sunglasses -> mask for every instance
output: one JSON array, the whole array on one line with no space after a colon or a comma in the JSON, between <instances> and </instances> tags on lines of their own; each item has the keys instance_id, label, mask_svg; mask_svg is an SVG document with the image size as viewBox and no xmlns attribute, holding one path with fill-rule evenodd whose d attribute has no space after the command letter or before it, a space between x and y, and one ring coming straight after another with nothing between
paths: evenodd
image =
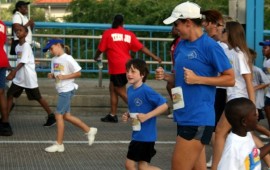
<instances>
[{"instance_id":1,"label":"sunglasses","mask_svg":"<svg viewBox=\"0 0 270 170\"><path fill-rule=\"evenodd\" d=\"M216 24L218 28L219 27L221 26L224 27L224 25L219 23Z\"/></svg>"}]
</instances>

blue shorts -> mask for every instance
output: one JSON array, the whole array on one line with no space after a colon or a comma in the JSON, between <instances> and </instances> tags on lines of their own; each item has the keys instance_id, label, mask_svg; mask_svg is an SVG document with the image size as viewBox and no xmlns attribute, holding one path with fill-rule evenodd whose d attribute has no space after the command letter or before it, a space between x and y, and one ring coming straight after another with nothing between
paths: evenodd
<instances>
[{"instance_id":1,"label":"blue shorts","mask_svg":"<svg viewBox=\"0 0 270 170\"><path fill-rule=\"evenodd\" d=\"M4 68L0 68L0 89L5 89L6 86L5 82L6 84L6 70L8 69Z\"/></svg>"},{"instance_id":2,"label":"blue shorts","mask_svg":"<svg viewBox=\"0 0 270 170\"><path fill-rule=\"evenodd\" d=\"M66 92L62 92L58 94L58 100L56 108L56 113L61 114L70 113L70 109L71 101L72 97L74 96L75 90L71 90L73 91Z\"/></svg>"}]
</instances>

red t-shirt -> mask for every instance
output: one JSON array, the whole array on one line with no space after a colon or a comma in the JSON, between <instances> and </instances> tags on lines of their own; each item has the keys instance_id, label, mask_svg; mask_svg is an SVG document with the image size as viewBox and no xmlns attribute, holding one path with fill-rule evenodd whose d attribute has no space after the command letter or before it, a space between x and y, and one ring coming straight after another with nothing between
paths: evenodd
<instances>
[{"instance_id":1,"label":"red t-shirt","mask_svg":"<svg viewBox=\"0 0 270 170\"><path fill-rule=\"evenodd\" d=\"M99 44L98 48L101 52L105 52L107 54L109 70L109 74L121 74L126 73L126 70L125 65L127 61L131 59L130 52L131 51L136 52L143 48L143 44L139 41L133 32L126 30L122 27L119 27L115 29L112 28L107 30L103 33L102 38Z\"/></svg>"},{"instance_id":2,"label":"red t-shirt","mask_svg":"<svg viewBox=\"0 0 270 170\"><path fill-rule=\"evenodd\" d=\"M6 26L0 19L0 68L5 68L10 67L8 60L7 55L4 49L4 46L7 38L6 33Z\"/></svg>"}]
</instances>

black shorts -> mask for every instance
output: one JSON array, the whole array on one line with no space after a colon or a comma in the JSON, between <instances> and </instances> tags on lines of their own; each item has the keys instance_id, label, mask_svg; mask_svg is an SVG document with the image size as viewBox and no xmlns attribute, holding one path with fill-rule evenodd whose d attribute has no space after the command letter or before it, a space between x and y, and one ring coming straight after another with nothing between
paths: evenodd
<instances>
[{"instance_id":1,"label":"black shorts","mask_svg":"<svg viewBox=\"0 0 270 170\"><path fill-rule=\"evenodd\" d=\"M131 141L129 145L127 156L127 158L136 162L143 161L150 163L150 162L152 158L156 153L156 151L154 147L155 143L156 142L147 142L135 141Z\"/></svg>"},{"instance_id":2,"label":"black shorts","mask_svg":"<svg viewBox=\"0 0 270 170\"><path fill-rule=\"evenodd\" d=\"M263 109L257 109L258 111L258 121L259 121L265 118L264 115L263 111L261 110Z\"/></svg>"},{"instance_id":3,"label":"black shorts","mask_svg":"<svg viewBox=\"0 0 270 170\"><path fill-rule=\"evenodd\" d=\"M215 126L216 126L225 108L227 95L226 93L226 89L218 88L216 90L215 101L214 105L215 111Z\"/></svg>"},{"instance_id":4,"label":"black shorts","mask_svg":"<svg viewBox=\"0 0 270 170\"><path fill-rule=\"evenodd\" d=\"M265 99L265 106L270 106L270 98L266 96Z\"/></svg>"},{"instance_id":5,"label":"black shorts","mask_svg":"<svg viewBox=\"0 0 270 170\"><path fill-rule=\"evenodd\" d=\"M182 126L178 125L177 128L177 135L187 140L193 140L191 139L200 140L202 144L206 144L205 145L210 143L212 135L214 128L214 126Z\"/></svg>"},{"instance_id":6,"label":"black shorts","mask_svg":"<svg viewBox=\"0 0 270 170\"><path fill-rule=\"evenodd\" d=\"M22 93L24 89L27 95L28 100L37 100L37 101L41 99L41 95L38 87L36 88L31 89L22 87L17 85L13 83L12 83L10 87L7 92L7 97L14 96L12 97L18 98Z\"/></svg>"},{"instance_id":7,"label":"black shorts","mask_svg":"<svg viewBox=\"0 0 270 170\"><path fill-rule=\"evenodd\" d=\"M125 73L123 74L114 74L110 75L110 80L113 84L115 87L122 87L126 85L128 81Z\"/></svg>"}]
</instances>

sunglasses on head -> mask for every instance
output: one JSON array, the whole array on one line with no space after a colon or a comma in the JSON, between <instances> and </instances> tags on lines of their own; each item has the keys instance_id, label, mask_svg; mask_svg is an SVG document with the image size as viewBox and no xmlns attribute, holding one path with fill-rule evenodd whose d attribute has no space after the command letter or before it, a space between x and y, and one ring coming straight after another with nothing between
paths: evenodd
<instances>
[{"instance_id":1,"label":"sunglasses on head","mask_svg":"<svg viewBox=\"0 0 270 170\"><path fill-rule=\"evenodd\" d=\"M224 27L224 25L219 23L216 24L218 28L219 27L221 26Z\"/></svg>"}]
</instances>

